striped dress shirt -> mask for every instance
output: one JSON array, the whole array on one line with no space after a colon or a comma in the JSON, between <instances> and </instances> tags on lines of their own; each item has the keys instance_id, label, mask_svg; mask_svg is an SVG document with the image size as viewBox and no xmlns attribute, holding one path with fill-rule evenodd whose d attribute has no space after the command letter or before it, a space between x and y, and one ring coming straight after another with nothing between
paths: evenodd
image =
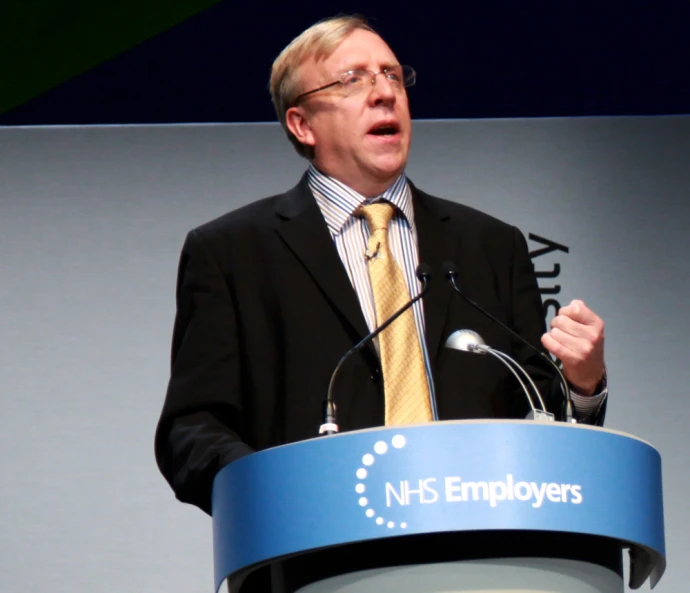
<instances>
[{"instance_id":1,"label":"striped dress shirt","mask_svg":"<svg viewBox=\"0 0 690 593\"><path fill-rule=\"evenodd\" d=\"M388 232L390 250L404 276L410 297L418 296L422 285L415 275L419 260L417 238L411 194L406 176L402 174L381 196L369 199L335 179L325 175L310 164L307 174L309 186L323 215L341 260L358 297L368 327L371 332L385 320L377 320L374 300L365 253L370 232L365 219L354 214L360 206L381 200L389 202L396 207ZM423 303L421 299L413 305L413 312L422 351L428 383L431 383L431 372L425 334ZM437 417L435 402L431 402L433 417Z\"/></svg>"},{"instance_id":2,"label":"striped dress shirt","mask_svg":"<svg viewBox=\"0 0 690 593\"><path fill-rule=\"evenodd\" d=\"M365 220L353 214L360 206L382 200L389 202L395 206L396 210L389 229L389 241L392 254L403 273L411 297L419 295L421 284L416 275L416 269L419 264L417 234L410 188L404 173L380 196L369 199L337 180L322 173L311 164L307 172L308 184L324 218L341 260L358 297L368 327L371 332L384 320L377 320L374 301L365 253L369 236L369 230ZM592 397L581 396L570 390L577 416L586 416L598 410L608 391L605 386L603 391ZM421 299L412 306L424 360L428 383L432 378L426 342L423 303ZM437 418L437 411L432 401L433 418Z\"/></svg>"}]
</instances>

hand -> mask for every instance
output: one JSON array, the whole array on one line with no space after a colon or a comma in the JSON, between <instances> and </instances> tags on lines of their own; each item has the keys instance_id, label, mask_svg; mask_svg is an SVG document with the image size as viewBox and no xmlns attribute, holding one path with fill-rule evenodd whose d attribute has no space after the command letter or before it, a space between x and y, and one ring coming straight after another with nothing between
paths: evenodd
<instances>
[{"instance_id":1,"label":"hand","mask_svg":"<svg viewBox=\"0 0 690 593\"><path fill-rule=\"evenodd\" d=\"M604 375L604 322L580 300L574 300L568 305L561 308L551 322L551 330L542 336L541 341L545 348L562 362L564 375L574 390L583 395L592 395Z\"/></svg>"}]
</instances>

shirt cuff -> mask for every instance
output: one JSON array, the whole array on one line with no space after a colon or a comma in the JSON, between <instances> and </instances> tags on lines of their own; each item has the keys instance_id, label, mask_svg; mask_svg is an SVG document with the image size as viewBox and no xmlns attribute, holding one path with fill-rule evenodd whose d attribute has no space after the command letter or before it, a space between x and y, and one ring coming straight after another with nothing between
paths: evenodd
<instances>
[{"instance_id":1,"label":"shirt cuff","mask_svg":"<svg viewBox=\"0 0 690 593\"><path fill-rule=\"evenodd\" d=\"M586 396L579 394L570 388L570 394L572 401L574 410L577 416L581 418L586 418L597 414L608 394L607 374L605 370L602 380L597 387L597 393L591 396Z\"/></svg>"}]
</instances>

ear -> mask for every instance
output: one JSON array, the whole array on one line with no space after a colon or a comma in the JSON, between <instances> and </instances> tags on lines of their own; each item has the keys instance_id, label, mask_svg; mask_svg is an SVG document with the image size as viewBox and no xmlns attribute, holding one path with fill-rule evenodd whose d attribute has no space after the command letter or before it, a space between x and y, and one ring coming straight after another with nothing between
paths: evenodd
<instances>
[{"instance_id":1,"label":"ear","mask_svg":"<svg viewBox=\"0 0 690 593\"><path fill-rule=\"evenodd\" d=\"M286 112L286 125L288 129L297 139L301 143L309 146L314 147L316 143L315 137L306 111L300 107L291 107Z\"/></svg>"}]
</instances>

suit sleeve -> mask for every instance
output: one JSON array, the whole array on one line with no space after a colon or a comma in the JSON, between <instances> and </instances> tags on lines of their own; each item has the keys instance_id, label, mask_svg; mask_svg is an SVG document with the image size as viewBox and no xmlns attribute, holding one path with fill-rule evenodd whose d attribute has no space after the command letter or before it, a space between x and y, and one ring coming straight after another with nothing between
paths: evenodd
<instances>
[{"instance_id":1,"label":"suit sleeve","mask_svg":"<svg viewBox=\"0 0 690 593\"><path fill-rule=\"evenodd\" d=\"M254 451L245 441L246 430L243 419L241 360L238 344L236 317L228 285L215 259L198 231L193 231L187 236L180 259L177 287L177 309L172 344L171 375L163 408L155 435L155 453L158 466L179 500L193 504L210 514L213 479L223 466Z\"/></svg>"},{"instance_id":2,"label":"suit sleeve","mask_svg":"<svg viewBox=\"0 0 690 593\"><path fill-rule=\"evenodd\" d=\"M549 355L541 344L541 337L546 330L542 303L533 264L530 258L526 240L524 236L518 229L514 228L514 241L512 275L512 293L513 329L548 356ZM522 344L515 342L513 346L518 360L522 361L543 395L547 408L561 421L564 417L563 405L565 400L559 379L547 363ZM580 420L589 424L603 425L606 407L606 400L598 411L590 416Z\"/></svg>"}]
</instances>

